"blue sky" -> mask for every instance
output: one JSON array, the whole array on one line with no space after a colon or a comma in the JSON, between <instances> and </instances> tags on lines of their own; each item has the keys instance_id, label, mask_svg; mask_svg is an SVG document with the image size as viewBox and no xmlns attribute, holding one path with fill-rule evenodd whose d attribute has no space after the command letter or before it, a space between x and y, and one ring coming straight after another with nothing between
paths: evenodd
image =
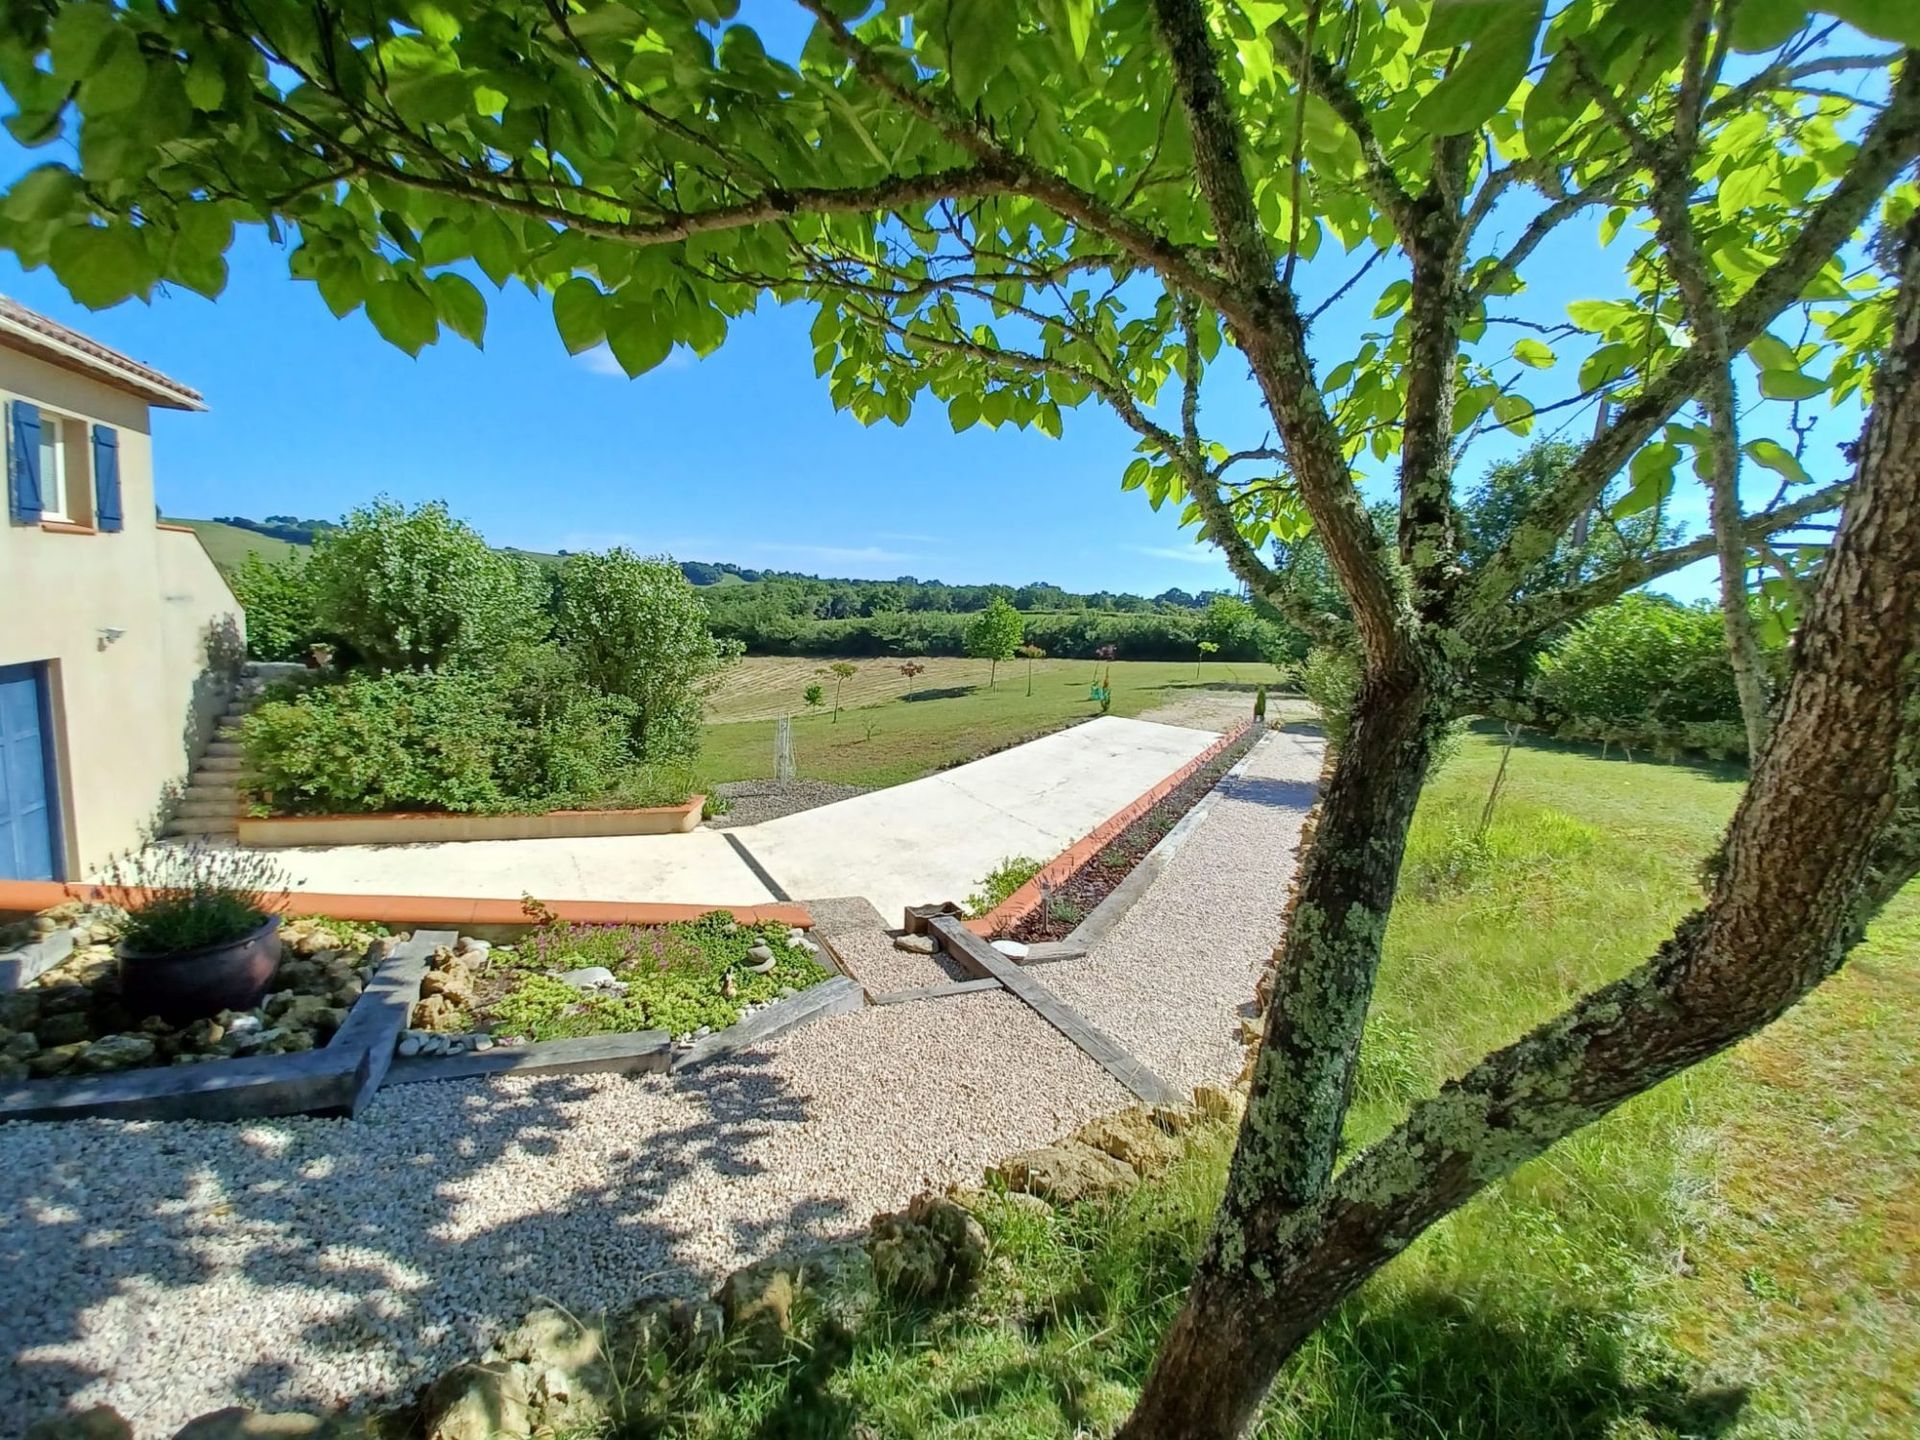
<instances>
[{"instance_id":1,"label":"blue sky","mask_svg":"<svg viewBox=\"0 0 1920 1440\"><path fill-rule=\"evenodd\" d=\"M812 367L808 309L765 306L735 323L724 347L703 361L681 350L660 368L629 382L604 352L568 357L543 301L518 286L491 291L485 351L449 335L414 359L386 345L361 313L336 321L311 285L287 277L285 254L254 229L235 245L229 289L215 302L178 289L93 314L72 303L48 270L28 273L0 255L0 290L202 390L209 414L156 413L158 488L169 515L334 516L383 492L407 501L443 498L496 543L543 550L625 544L647 552L825 574L1019 583L1043 579L1077 590L1231 587L1218 555L1118 483L1133 450L1132 433L1094 404L1068 415L1062 440L1010 428L952 433L942 405L924 402L906 426L865 426L833 408ZM1509 303L1509 314L1558 323L1568 299L1611 293L1621 251L1599 251L1589 220L1548 242L1530 264L1533 289ZM1267 432L1256 395L1229 351L1207 389L1205 429L1233 446L1259 443ZM1348 356L1391 269L1382 263L1315 332L1322 367ZM1308 303L1343 280L1352 266L1332 243L1303 272ZM66 145L30 152L0 141L0 184L45 159L71 158ZM1476 447L1463 478L1523 443L1504 436ZM1698 568L1667 587L1690 597L1710 592L1712 573ZM776 54L798 44L785 10L765 36ZM1542 402L1572 388L1566 364L1543 377ZM1575 437L1591 430L1590 410L1565 417ZM1679 501L1682 516L1704 516L1697 493Z\"/></svg>"}]
</instances>

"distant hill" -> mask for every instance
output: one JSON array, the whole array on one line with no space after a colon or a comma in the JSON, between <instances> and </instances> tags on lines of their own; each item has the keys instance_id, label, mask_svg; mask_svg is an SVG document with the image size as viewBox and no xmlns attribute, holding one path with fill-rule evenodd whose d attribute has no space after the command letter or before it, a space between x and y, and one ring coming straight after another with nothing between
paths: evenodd
<instances>
[{"instance_id":1,"label":"distant hill","mask_svg":"<svg viewBox=\"0 0 1920 1440\"><path fill-rule=\"evenodd\" d=\"M958 585L906 576L889 581L822 577L796 572L758 569L722 562L688 560L676 562L692 585L729 591L727 610L763 604L786 614L813 619L843 620L883 613L968 612L979 609L995 596L1003 596L1022 611L1092 611L1100 613L1141 613L1202 610L1218 592L1191 593L1175 588L1152 597L1104 591L1078 595L1041 581L1018 587L1000 584ZM222 571L235 571L252 552L270 563L310 546L315 536L337 526L335 522L274 515L262 520L227 515L211 519L168 519L198 531L211 558ZM499 547L543 565L559 565L569 552L535 552L512 547Z\"/></svg>"}]
</instances>

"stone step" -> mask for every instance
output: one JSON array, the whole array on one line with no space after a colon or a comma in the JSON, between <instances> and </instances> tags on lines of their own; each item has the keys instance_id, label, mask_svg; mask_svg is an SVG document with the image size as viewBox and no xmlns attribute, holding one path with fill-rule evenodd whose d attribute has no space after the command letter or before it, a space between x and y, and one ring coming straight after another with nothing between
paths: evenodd
<instances>
[{"instance_id":1,"label":"stone step","mask_svg":"<svg viewBox=\"0 0 1920 1440\"><path fill-rule=\"evenodd\" d=\"M231 818L238 814L239 803L237 794L230 794L223 798L183 798L177 804L174 811L176 819L206 819Z\"/></svg>"},{"instance_id":2,"label":"stone step","mask_svg":"<svg viewBox=\"0 0 1920 1440\"><path fill-rule=\"evenodd\" d=\"M218 816L200 816L178 815L167 826L167 834L174 836L232 836L237 834L237 816L231 813Z\"/></svg>"},{"instance_id":3,"label":"stone step","mask_svg":"<svg viewBox=\"0 0 1920 1440\"><path fill-rule=\"evenodd\" d=\"M195 772L196 783L202 775L210 774L220 776L237 776L244 766L243 757L237 754L210 754L203 758Z\"/></svg>"},{"instance_id":4,"label":"stone step","mask_svg":"<svg viewBox=\"0 0 1920 1440\"><path fill-rule=\"evenodd\" d=\"M223 738L216 738L207 745L206 757L232 757L238 759L242 754L242 747L236 740Z\"/></svg>"},{"instance_id":5,"label":"stone step","mask_svg":"<svg viewBox=\"0 0 1920 1440\"><path fill-rule=\"evenodd\" d=\"M218 780L204 780L196 775L179 797L183 803L204 802L234 803L237 799L239 792L237 783L222 783Z\"/></svg>"}]
</instances>

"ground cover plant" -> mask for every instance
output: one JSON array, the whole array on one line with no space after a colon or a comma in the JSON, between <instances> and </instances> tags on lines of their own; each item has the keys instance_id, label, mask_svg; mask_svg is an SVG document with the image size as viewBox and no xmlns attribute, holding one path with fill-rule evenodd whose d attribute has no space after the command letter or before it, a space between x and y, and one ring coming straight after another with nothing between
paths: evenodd
<instances>
[{"instance_id":1,"label":"ground cover plant","mask_svg":"<svg viewBox=\"0 0 1920 1440\"><path fill-rule=\"evenodd\" d=\"M984 917L1005 901L1045 867L1046 861L1026 856L1009 856L997 863L980 881L978 889L968 897L964 907L970 918Z\"/></svg>"},{"instance_id":2,"label":"ground cover plant","mask_svg":"<svg viewBox=\"0 0 1920 1440\"><path fill-rule=\"evenodd\" d=\"M462 1028L482 1028L499 1038L537 1041L656 1029L679 1035L723 1029L737 1021L746 1007L763 1005L830 978L807 949L790 938L790 927L779 923L742 924L727 911L713 911L696 920L657 925L603 926L547 921L518 944L493 947L475 983L475 1003L470 1015L461 1017ZM582 989L564 982L566 974L595 967L611 971L616 984ZM772 963L762 974L752 968L767 963L749 952L765 946Z\"/></svg>"},{"instance_id":3,"label":"ground cover plant","mask_svg":"<svg viewBox=\"0 0 1920 1440\"><path fill-rule=\"evenodd\" d=\"M1363 1281L1482 1190L1639 1096L1775 1021L1840 969L1867 922L1920 866L1920 203L1910 179L1920 135L1920 11L1874 0L1431 4L1212 6L1191 0L1039 7L911 1L858 13L803 0L814 26L792 62L771 59L755 31L670 5L579 4L559 26L533 0L488 0L475 15L384 4L275 14L64 2L10 14L0 60L18 137L78 141L9 191L0 242L95 306L150 292L163 278L218 292L236 219L299 235L291 266L411 354L450 331L478 341L486 300L453 262L547 290L570 349L605 344L630 376L653 369L681 342L704 354L765 297L813 305L815 364L834 401L870 424L937 401L957 429L1012 423L1059 435L1066 410L1096 399L1139 438L1122 484L1200 528L1250 588L1315 639L1344 634L1363 663L1358 698L1299 875L1228 1187L1127 1437L1242 1436L1277 1375ZM1633 971L1478 1062L1342 1166L1341 1144L1412 819L1441 737L1476 697L1474 665L1703 558L1713 560L1753 771L1700 905ZM1487 435L1557 414L1593 433L1489 555L1470 555L1460 532L1455 468ZM1608 494L1623 470L1640 509L1697 480L1711 523L1700 537L1634 554L1584 583L1535 587L1534 570L1569 534L1622 509ZM1785 692L1768 691L1750 605L1750 562L1795 528L1837 513L1839 522L1765 593L1796 640ZM1620 249L1575 273L1565 329L1506 309L1532 278L1568 274L1555 234L1576 221ZM1809 401L1828 416L1871 402L1860 443L1817 475L1787 446ZM1270 556L1310 531L1325 554L1346 615L1304 606ZM1393 526L1372 516L1355 481L1368 453L1394 492ZM1208 373L1251 380L1259 404L1206 405Z\"/></svg>"},{"instance_id":4,"label":"ground cover plant","mask_svg":"<svg viewBox=\"0 0 1920 1440\"><path fill-rule=\"evenodd\" d=\"M1171 829L1206 797L1264 734L1264 728L1254 728L1228 746L1126 826L1066 877L1044 888L1042 903L1016 922L996 931L995 937L1030 942L1063 939L1138 866Z\"/></svg>"},{"instance_id":5,"label":"ground cover plant","mask_svg":"<svg viewBox=\"0 0 1920 1440\"><path fill-rule=\"evenodd\" d=\"M1502 1181L1432 1230L1358 1292L1284 1370L1259 1423L1261 1440L1376 1440L1412 1436L1768 1440L1905 1434L1912 1429L1920 1318L1910 1193L1920 1139L1905 1117L1920 1098L1920 1013L1908 1000L1920 977L1920 892L1908 891L1882 914L1846 972L1772 1030L1629 1105ZM1390 1129L1431 1085L1561 1008L1569 996L1625 973L1699 896L1699 872L1741 793L1737 768L1599 759L1597 748L1534 737L1516 749L1481 867L1466 875L1449 864L1458 833L1476 822L1501 754L1499 736L1471 734L1423 799L1409 842L1409 888L1388 931L1378 1004L1368 1029L1346 1143L1356 1147ZM981 1294L952 1312L881 1302L847 1336L819 1315L805 1345L779 1364L713 1363L638 1383L630 1396L688 1440L834 1435L860 1424L879 1435L1030 1440L1109 1432L1131 1408L1225 1185L1233 1131L1202 1129L1182 1166L1118 1200L1049 1214L1026 1203L992 1202L980 1210L994 1253Z\"/></svg>"}]
</instances>

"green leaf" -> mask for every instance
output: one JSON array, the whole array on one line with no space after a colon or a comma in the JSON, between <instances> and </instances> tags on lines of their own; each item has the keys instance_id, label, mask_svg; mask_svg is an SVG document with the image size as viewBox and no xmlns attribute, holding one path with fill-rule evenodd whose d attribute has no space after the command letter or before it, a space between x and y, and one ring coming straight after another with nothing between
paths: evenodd
<instances>
[{"instance_id":1,"label":"green leaf","mask_svg":"<svg viewBox=\"0 0 1920 1440\"><path fill-rule=\"evenodd\" d=\"M449 328L479 348L483 347L487 310L486 302L477 288L463 276L452 272L445 272L435 276L431 283L435 306L441 321Z\"/></svg>"},{"instance_id":2,"label":"green leaf","mask_svg":"<svg viewBox=\"0 0 1920 1440\"><path fill-rule=\"evenodd\" d=\"M1538 340L1529 337L1517 341L1513 348L1513 357L1521 363L1532 368L1544 369L1553 366L1556 357L1550 347Z\"/></svg>"},{"instance_id":3,"label":"green leaf","mask_svg":"<svg viewBox=\"0 0 1920 1440\"><path fill-rule=\"evenodd\" d=\"M195 109L204 112L217 111L222 105L225 95L226 84L217 59L211 52L202 52L194 57L184 77L185 92L190 103Z\"/></svg>"},{"instance_id":4,"label":"green leaf","mask_svg":"<svg viewBox=\"0 0 1920 1440\"><path fill-rule=\"evenodd\" d=\"M68 83L84 80L93 69L102 49L115 31L114 12L106 6L69 4L59 7L48 33L48 45L54 73Z\"/></svg>"},{"instance_id":5,"label":"green leaf","mask_svg":"<svg viewBox=\"0 0 1920 1440\"><path fill-rule=\"evenodd\" d=\"M147 69L138 45L130 33L117 27L101 46L94 67L79 87L79 103L84 116L109 114L130 108L138 102L146 87Z\"/></svg>"},{"instance_id":6,"label":"green leaf","mask_svg":"<svg viewBox=\"0 0 1920 1440\"><path fill-rule=\"evenodd\" d=\"M1679 447L1661 440L1645 447L1634 456L1629 468L1630 486L1626 494L1612 506L1609 513L1615 520L1624 519L1651 509L1671 493L1674 483L1674 469L1680 458Z\"/></svg>"},{"instance_id":7,"label":"green leaf","mask_svg":"<svg viewBox=\"0 0 1920 1440\"><path fill-rule=\"evenodd\" d=\"M1800 362L1793 349L1783 341L1769 334L1764 334L1747 346L1747 353L1759 371L1796 371L1800 370Z\"/></svg>"},{"instance_id":8,"label":"green leaf","mask_svg":"<svg viewBox=\"0 0 1920 1440\"><path fill-rule=\"evenodd\" d=\"M1019 15L1017 0L951 0L946 12L946 43L953 89L962 102L970 105L981 97L990 82L1002 71L1013 49Z\"/></svg>"},{"instance_id":9,"label":"green leaf","mask_svg":"<svg viewBox=\"0 0 1920 1440\"><path fill-rule=\"evenodd\" d=\"M1438 48L1432 38L1437 30L1452 38L1441 41L1444 46L1467 42L1467 51L1443 80L1414 106L1409 119L1435 136L1473 132L1504 107L1522 81L1534 56L1535 42L1545 18L1545 0L1508 0L1504 3L1435 5L1423 49Z\"/></svg>"},{"instance_id":10,"label":"green leaf","mask_svg":"<svg viewBox=\"0 0 1920 1440\"><path fill-rule=\"evenodd\" d=\"M570 354L579 354L599 344L606 335L606 298L594 282L583 276L573 276L555 290L553 298L554 319L561 337Z\"/></svg>"},{"instance_id":11,"label":"green leaf","mask_svg":"<svg viewBox=\"0 0 1920 1440\"><path fill-rule=\"evenodd\" d=\"M1758 439L1745 444L1742 449L1755 462L1793 483L1812 484L1812 478L1795 456L1776 441L1769 439Z\"/></svg>"},{"instance_id":12,"label":"green leaf","mask_svg":"<svg viewBox=\"0 0 1920 1440\"><path fill-rule=\"evenodd\" d=\"M651 370L664 361L672 350L673 340L669 328L661 323L649 306L630 303L616 307L608 322L607 339L609 347L625 373L632 378Z\"/></svg>"},{"instance_id":13,"label":"green leaf","mask_svg":"<svg viewBox=\"0 0 1920 1440\"><path fill-rule=\"evenodd\" d=\"M1807 5L1801 0L1742 0L1734 10L1730 30L1730 40L1735 49L1749 53L1774 49L1804 25L1808 17Z\"/></svg>"},{"instance_id":14,"label":"green leaf","mask_svg":"<svg viewBox=\"0 0 1920 1440\"><path fill-rule=\"evenodd\" d=\"M969 429L981 419L981 401L978 393L968 390L953 397L949 404L949 417L952 429L956 434Z\"/></svg>"},{"instance_id":15,"label":"green leaf","mask_svg":"<svg viewBox=\"0 0 1920 1440\"><path fill-rule=\"evenodd\" d=\"M62 229L50 242L49 259L56 276L78 303L99 310L135 295L146 295L157 275L141 231L126 224L99 226L83 224Z\"/></svg>"},{"instance_id":16,"label":"green leaf","mask_svg":"<svg viewBox=\"0 0 1920 1440\"><path fill-rule=\"evenodd\" d=\"M436 342L439 325L434 301L412 281L404 277L375 281L365 302L368 316L381 336L410 355L417 355L424 346Z\"/></svg>"},{"instance_id":17,"label":"green leaf","mask_svg":"<svg viewBox=\"0 0 1920 1440\"><path fill-rule=\"evenodd\" d=\"M1817 7L1822 12L1836 16L1871 36L1910 46L1920 46L1920 9L1910 0L1819 0Z\"/></svg>"},{"instance_id":18,"label":"green leaf","mask_svg":"<svg viewBox=\"0 0 1920 1440\"><path fill-rule=\"evenodd\" d=\"M1394 281L1384 288L1373 312L1374 318L1381 318L1397 312L1405 306L1411 294L1412 286L1410 280L1400 279Z\"/></svg>"},{"instance_id":19,"label":"green leaf","mask_svg":"<svg viewBox=\"0 0 1920 1440\"><path fill-rule=\"evenodd\" d=\"M1501 393L1492 400L1492 410L1503 427L1518 435L1524 435L1531 431L1535 407L1523 396L1511 393Z\"/></svg>"},{"instance_id":20,"label":"green leaf","mask_svg":"<svg viewBox=\"0 0 1920 1440\"><path fill-rule=\"evenodd\" d=\"M365 302L367 292L366 276L358 259L351 256L334 256L319 261L315 269L314 278L323 299L336 317L343 317Z\"/></svg>"},{"instance_id":21,"label":"green leaf","mask_svg":"<svg viewBox=\"0 0 1920 1440\"><path fill-rule=\"evenodd\" d=\"M1069 41L1076 58L1084 58L1090 38L1094 7L1093 0L1061 0L1065 14Z\"/></svg>"},{"instance_id":22,"label":"green leaf","mask_svg":"<svg viewBox=\"0 0 1920 1440\"><path fill-rule=\"evenodd\" d=\"M1809 399L1826 392L1829 383L1796 370L1762 370L1759 377L1759 387L1763 396L1773 399L1792 401Z\"/></svg>"}]
</instances>

